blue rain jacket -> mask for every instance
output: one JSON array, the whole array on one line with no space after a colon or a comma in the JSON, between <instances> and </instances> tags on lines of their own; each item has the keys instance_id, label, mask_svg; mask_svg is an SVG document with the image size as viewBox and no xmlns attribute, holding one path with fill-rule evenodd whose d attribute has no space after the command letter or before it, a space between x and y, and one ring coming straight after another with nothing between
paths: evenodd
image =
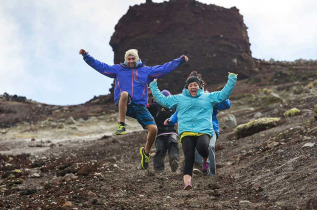
<instances>
[{"instance_id":1,"label":"blue rain jacket","mask_svg":"<svg viewBox=\"0 0 317 210\"><path fill-rule=\"evenodd\" d=\"M133 103L137 104L146 105L148 98L148 84L155 78L159 78L171 72L177 68L181 64L185 62L185 59L182 57L178 58L164 64L151 67L147 66L143 63L139 63L136 67L132 68L124 64L116 64L111 66L105 63L99 61L95 59L87 53L82 56L85 62L100 73L108 77L115 79L114 98L115 104L118 105L120 95L122 91L127 91L131 97Z\"/></svg>"}]
</instances>

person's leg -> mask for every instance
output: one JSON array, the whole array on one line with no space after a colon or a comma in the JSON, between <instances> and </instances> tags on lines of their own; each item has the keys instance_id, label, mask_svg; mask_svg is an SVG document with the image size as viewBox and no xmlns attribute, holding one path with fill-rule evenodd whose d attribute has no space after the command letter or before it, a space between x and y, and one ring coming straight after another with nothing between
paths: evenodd
<instances>
[{"instance_id":1,"label":"person's leg","mask_svg":"<svg viewBox=\"0 0 317 210\"><path fill-rule=\"evenodd\" d=\"M217 137L216 133L214 132L213 131L213 136L210 141L209 146L209 152L210 168L210 175L215 175L216 173L216 168L215 151L215 145Z\"/></svg>"},{"instance_id":2,"label":"person's leg","mask_svg":"<svg viewBox=\"0 0 317 210\"><path fill-rule=\"evenodd\" d=\"M202 165L203 173L204 175L208 175L210 173L210 169L209 164L207 161L209 154L209 145L210 139L209 135L204 134L204 135L199 136L197 140L197 144L196 147L198 152L202 157Z\"/></svg>"},{"instance_id":3,"label":"person's leg","mask_svg":"<svg viewBox=\"0 0 317 210\"><path fill-rule=\"evenodd\" d=\"M195 149L197 141L197 138L191 136L187 136L182 139L182 146L184 154L185 162L184 166L184 170L183 175L184 173L183 179L185 186L184 190L185 188L186 190L187 186L191 185L192 176L192 172L194 163L194 159Z\"/></svg>"},{"instance_id":4,"label":"person's leg","mask_svg":"<svg viewBox=\"0 0 317 210\"><path fill-rule=\"evenodd\" d=\"M119 116L119 121L117 125L117 129L115 133L117 135L119 135L126 134L125 121L125 117L127 113L128 105L131 101L131 97L130 99L128 92L124 91L122 92L121 92L118 104Z\"/></svg>"},{"instance_id":5,"label":"person's leg","mask_svg":"<svg viewBox=\"0 0 317 210\"><path fill-rule=\"evenodd\" d=\"M186 174L186 175L183 176L184 184L185 184L184 189L184 190L188 190L192 189L191 183L192 177L192 176Z\"/></svg>"},{"instance_id":6,"label":"person's leg","mask_svg":"<svg viewBox=\"0 0 317 210\"><path fill-rule=\"evenodd\" d=\"M195 162L200 165L202 162L202 158L199 154L196 148L195 150Z\"/></svg>"},{"instance_id":7,"label":"person's leg","mask_svg":"<svg viewBox=\"0 0 317 210\"><path fill-rule=\"evenodd\" d=\"M122 93L121 91L119 102L119 107L118 105L119 111L119 122L121 122L125 123L125 119L127 110L127 106L129 98L129 96L128 92L124 91Z\"/></svg>"},{"instance_id":8,"label":"person's leg","mask_svg":"<svg viewBox=\"0 0 317 210\"><path fill-rule=\"evenodd\" d=\"M209 154L209 145L210 139L209 135L204 134L200 136L199 136L197 140L196 148L198 152L202 157L203 162L206 162L208 158Z\"/></svg>"},{"instance_id":9,"label":"person's leg","mask_svg":"<svg viewBox=\"0 0 317 210\"><path fill-rule=\"evenodd\" d=\"M153 124L151 125L147 125L146 127L148 131L147 139L145 147L141 147L140 149L141 159L141 165L143 169L147 169L148 167L149 160L150 156L149 154L152 146L155 140L157 132L157 128L155 124L154 126Z\"/></svg>"},{"instance_id":10,"label":"person's leg","mask_svg":"<svg viewBox=\"0 0 317 210\"><path fill-rule=\"evenodd\" d=\"M155 141L156 153L154 157L154 167L155 171L159 172L164 171L164 162L167 150L166 140L167 139L163 137L165 136L158 136Z\"/></svg>"},{"instance_id":11,"label":"person's leg","mask_svg":"<svg viewBox=\"0 0 317 210\"><path fill-rule=\"evenodd\" d=\"M148 168L149 158L149 154L152 146L155 140L157 133L157 127L155 123L155 120L146 107L147 106L142 105L132 104L133 112L134 113L130 115L130 112L128 116L132 116L133 117L137 119L137 120L142 126L148 130L147 139L145 147L141 147L140 149L141 159L141 165L143 169L147 169ZM130 110L130 105L129 108Z\"/></svg>"},{"instance_id":12,"label":"person's leg","mask_svg":"<svg viewBox=\"0 0 317 210\"><path fill-rule=\"evenodd\" d=\"M145 153L148 154L149 154L156 137L157 133L157 126L153 124L151 125L147 125L146 128L148 130L147 141L145 147Z\"/></svg>"},{"instance_id":13,"label":"person's leg","mask_svg":"<svg viewBox=\"0 0 317 210\"><path fill-rule=\"evenodd\" d=\"M178 139L176 134L170 134L172 135L168 135L168 149L169 161L171 169L172 172L176 172L177 168L178 170L179 162L179 154Z\"/></svg>"}]
</instances>

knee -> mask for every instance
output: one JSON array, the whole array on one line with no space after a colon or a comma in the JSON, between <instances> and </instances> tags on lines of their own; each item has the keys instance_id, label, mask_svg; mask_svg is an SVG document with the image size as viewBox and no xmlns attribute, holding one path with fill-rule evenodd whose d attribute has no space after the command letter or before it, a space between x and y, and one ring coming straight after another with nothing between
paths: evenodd
<instances>
[{"instance_id":1,"label":"knee","mask_svg":"<svg viewBox=\"0 0 317 210\"><path fill-rule=\"evenodd\" d=\"M124 92L121 92L120 96L120 100L127 100L129 95L127 91L122 91Z\"/></svg>"},{"instance_id":2,"label":"knee","mask_svg":"<svg viewBox=\"0 0 317 210\"><path fill-rule=\"evenodd\" d=\"M176 153L169 153L169 158L171 161L176 160L178 160L179 155Z\"/></svg>"},{"instance_id":3,"label":"knee","mask_svg":"<svg viewBox=\"0 0 317 210\"><path fill-rule=\"evenodd\" d=\"M148 125L147 128L148 132L156 135L157 133L157 126L155 125Z\"/></svg>"},{"instance_id":4,"label":"knee","mask_svg":"<svg viewBox=\"0 0 317 210\"><path fill-rule=\"evenodd\" d=\"M197 150L199 154L200 155L204 158L208 157L209 153L209 148L207 147L201 147L197 148Z\"/></svg>"}]
</instances>

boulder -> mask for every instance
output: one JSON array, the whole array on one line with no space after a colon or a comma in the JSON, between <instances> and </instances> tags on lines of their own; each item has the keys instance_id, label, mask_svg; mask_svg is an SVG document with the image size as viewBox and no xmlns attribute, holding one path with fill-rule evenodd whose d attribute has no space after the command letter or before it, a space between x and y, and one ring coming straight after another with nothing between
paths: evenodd
<instances>
[{"instance_id":1,"label":"boulder","mask_svg":"<svg viewBox=\"0 0 317 210\"><path fill-rule=\"evenodd\" d=\"M231 114L228 114L228 115L224 117L219 120L220 121L219 125L220 125L222 129L233 128L237 126L237 122L235 116Z\"/></svg>"},{"instance_id":2,"label":"boulder","mask_svg":"<svg viewBox=\"0 0 317 210\"><path fill-rule=\"evenodd\" d=\"M273 127L277 125L277 124L280 120L280 118L261 118L259 119L253 120L245 124L242 124L236 127L236 128L234 131L234 135L236 138L240 138L248 136L259 132Z\"/></svg>"},{"instance_id":3,"label":"boulder","mask_svg":"<svg viewBox=\"0 0 317 210\"><path fill-rule=\"evenodd\" d=\"M292 117L300 114L300 110L296 108L291 108L293 109L287 110L288 111L284 112L284 116L287 117Z\"/></svg>"}]
</instances>

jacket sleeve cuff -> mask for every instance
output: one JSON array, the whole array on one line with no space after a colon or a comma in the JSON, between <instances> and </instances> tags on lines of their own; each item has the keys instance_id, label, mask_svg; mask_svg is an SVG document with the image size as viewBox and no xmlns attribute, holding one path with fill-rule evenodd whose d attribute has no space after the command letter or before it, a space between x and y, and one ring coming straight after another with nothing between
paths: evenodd
<instances>
[{"instance_id":1,"label":"jacket sleeve cuff","mask_svg":"<svg viewBox=\"0 0 317 210\"><path fill-rule=\"evenodd\" d=\"M180 57L180 62L183 63L185 62L185 58L184 57Z\"/></svg>"},{"instance_id":2,"label":"jacket sleeve cuff","mask_svg":"<svg viewBox=\"0 0 317 210\"><path fill-rule=\"evenodd\" d=\"M228 77L235 78L237 78L238 74L233 73L229 73Z\"/></svg>"}]
</instances>

